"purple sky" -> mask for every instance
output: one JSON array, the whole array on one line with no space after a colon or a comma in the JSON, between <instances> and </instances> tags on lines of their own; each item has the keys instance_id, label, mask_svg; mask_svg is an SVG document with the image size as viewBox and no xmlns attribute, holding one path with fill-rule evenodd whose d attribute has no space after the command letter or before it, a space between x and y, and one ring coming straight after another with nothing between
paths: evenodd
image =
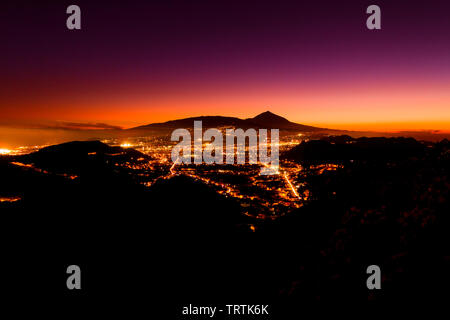
<instances>
[{"instance_id":1,"label":"purple sky","mask_svg":"<svg viewBox=\"0 0 450 320\"><path fill-rule=\"evenodd\" d=\"M373 121L389 129L396 128L388 123L396 123L399 129L450 129L450 1L439 0L421 1L246 1L220 0L198 1L7 1L2 4L0 23L2 40L1 61L1 124L59 121L103 122L126 126L202 114L219 114L245 117L252 116L268 108L294 121L312 124L373 128ZM70 31L65 28L66 7L71 4L80 5L82 12L82 30ZM370 31L365 26L367 5L378 4L382 11L382 30Z\"/></svg>"}]
</instances>

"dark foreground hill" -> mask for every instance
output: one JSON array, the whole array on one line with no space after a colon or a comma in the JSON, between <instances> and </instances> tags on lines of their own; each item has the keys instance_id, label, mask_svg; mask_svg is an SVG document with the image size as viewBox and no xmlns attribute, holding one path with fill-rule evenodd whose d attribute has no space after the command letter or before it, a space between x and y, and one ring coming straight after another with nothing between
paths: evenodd
<instances>
[{"instance_id":1,"label":"dark foreground hill","mask_svg":"<svg viewBox=\"0 0 450 320\"><path fill-rule=\"evenodd\" d=\"M376 137L370 138L365 137L357 138L353 138L344 134L343 136L334 136L322 138L321 140L315 140L305 141L290 150L282 156L286 159L301 161L314 161L319 162L359 160L404 160L410 158L421 158L426 154L427 146L430 144L421 143L413 138L405 138L401 137L395 138Z\"/></svg>"},{"instance_id":2,"label":"dark foreground hill","mask_svg":"<svg viewBox=\"0 0 450 320\"><path fill-rule=\"evenodd\" d=\"M443 299L447 299L449 295L440 285L450 283L448 271L450 267L449 233L450 221L449 193L450 189L450 143L446 140L433 144L417 142L413 139L395 138L358 139L343 136L317 141L304 142L287 153L286 157L302 164L305 168L294 181L300 186L298 192L309 199L307 205L291 215L277 221L277 232L284 235L288 242L305 242L305 237L313 239L317 246L316 257L302 263L296 274L292 272L292 277L298 278L285 288L286 297L295 297L300 300L315 296L322 301L332 301L338 293L351 297L351 301L361 303L361 297L384 304L400 301L414 301L418 306L443 305ZM365 277L365 267L373 264L379 265L383 271L383 290L369 292L360 280Z\"/></svg>"},{"instance_id":3,"label":"dark foreground hill","mask_svg":"<svg viewBox=\"0 0 450 320\"><path fill-rule=\"evenodd\" d=\"M205 184L183 176L159 180L150 189L138 184L128 171L120 170L111 162L115 157L110 152L126 152L121 157L134 158L141 155L132 150L112 149L96 142L77 142L47 148L38 153L20 157L5 157L0 160L0 196L9 195L21 196L21 200L12 204L1 203L1 241L4 245L2 271L6 278L1 288L12 299L33 299L37 295L48 300L63 302L71 296L65 291L65 268L71 264L79 264L88 279L84 291L87 301L107 299L111 302L122 303L146 298L145 288L157 291L161 302L173 304L196 296L203 297L206 291L217 298L227 295L245 279L244 275L254 272L242 268L236 259L242 256L243 261L250 258L238 239L245 238L248 231L248 217L240 215L240 204L217 193ZM39 275L30 288L28 277L24 276L31 265ZM92 161L84 156L86 152L97 152L99 159ZM77 173L77 179L72 179L60 174L66 170ZM33 167L18 165L17 160L33 163ZM246 284L241 292L248 292L252 286ZM79 164L70 156L80 159Z\"/></svg>"},{"instance_id":4,"label":"dark foreground hill","mask_svg":"<svg viewBox=\"0 0 450 320\"><path fill-rule=\"evenodd\" d=\"M136 163L150 160L151 157L133 149L118 147L113 147L98 141L74 141L43 148L36 152L26 155L12 157L14 160L28 164L33 164L42 169L48 169L54 172L59 171L67 173L73 171L78 172L82 170L97 167L119 164L127 162Z\"/></svg>"},{"instance_id":5,"label":"dark foreground hill","mask_svg":"<svg viewBox=\"0 0 450 320\"><path fill-rule=\"evenodd\" d=\"M437 304L448 299L450 253L448 245L450 172L449 141L424 146L410 140L392 140L395 148L408 156L398 158L392 157L340 162L339 169L321 172L318 165L307 165L295 180L299 193L309 197L302 207L275 221L258 221L242 215L239 204L219 194L203 183L183 176L160 180L149 188L142 186L129 173L110 164L110 148L96 143L77 143L54 147L33 155L34 165L46 171L39 171L14 164L18 159L6 156L0 160L0 195L20 195L22 200L10 205L1 205L1 241L3 245L2 273L4 277L1 289L9 299L17 298L21 301L51 301L70 308L75 295L78 308L92 304L126 306L131 309L148 308L173 312L169 318L178 319L180 305L192 303L269 303L282 320L303 312L302 306L330 305L336 302L373 308L388 304L428 305L432 302ZM79 264L83 273L83 290L79 293L67 292L65 267L72 264ZM54 171L50 154L58 154L61 149L72 155L96 152L102 161L83 160L79 163L62 158ZM365 269L372 264L380 265L382 272L382 291L367 291ZM330 139L324 148L353 141L345 137ZM79 178L70 179L60 174L65 170L75 171ZM369 143L363 139L364 153L373 154ZM248 224L257 225L256 232L249 232ZM139 156L130 150L127 154L131 157ZM354 158L355 154L345 155L344 159ZM30 287L30 265L33 281Z\"/></svg>"}]
</instances>

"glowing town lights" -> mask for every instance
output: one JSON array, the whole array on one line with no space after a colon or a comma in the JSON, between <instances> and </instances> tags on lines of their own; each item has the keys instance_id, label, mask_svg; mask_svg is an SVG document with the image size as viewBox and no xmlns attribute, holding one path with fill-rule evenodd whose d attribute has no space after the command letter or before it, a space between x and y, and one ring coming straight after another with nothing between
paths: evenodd
<instances>
[{"instance_id":1,"label":"glowing town lights","mask_svg":"<svg viewBox=\"0 0 450 320\"><path fill-rule=\"evenodd\" d=\"M23 199L19 196L16 196L12 197L0 197L0 203L7 202L11 202L9 203L16 202L21 200Z\"/></svg>"},{"instance_id":2,"label":"glowing town lights","mask_svg":"<svg viewBox=\"0 0 450 320\"><path fill-rule=\"evenodd\" d=\"M174 169L176 164L175 161L170 168L170 170L169 170L171 175L174 175L175 173Z\"/></svg>"},{"instance_id":3,"label":"glowing town lights","mask_svg":"<svg viewBox=\"0 0 450 320\"><path fill-rule=\"evenodd\" d=\"M287 174L285 172L284 177L293 193L297 198L301 199L298 193L297 192L289 179Z\"/></svg>"},{"instance_id":4,"label":"glowing town lights","mask_svg":"<svg viewBox=\"0 0 450 320\"><path fill-rule=\"evenodd\" d=\"M274 219L287 213L292 209L302 206L304 201L309 201L309 193L306 188L307 184L299 182L305 174L302 167L295 162L282 159L278 165L265 161L258 161L254 164L210 165L187 165L182 163L184 159L192 159L190 155L181 155L172 163L171 152L174 144L165 137L150 139L146 137L137 139L133 138L121 137L123 138L103 140L103 142L111 146L119 146L125 148L137 148L144 151L150 158L132 155L132 161L116 161L112 159L114 166L123 168L139 177L139 182L148 188L153 185L160 179L164 180L183 175L202 182L225 197L235 199L241 206L241 210L246 211L249 216L259 219ZM48 145L40 145L13 148L9 149L0 149L2 154L16 155L35 152ZM284 137L278 144L283 151L287 150L298 143L301 138L296 137L296 132L294 138L290 136ZM48 172L31 164L16 161L10 163L24 170L48 174ZM337 170L338 166L333 164L312 166L316 173L332 170ZM80 178L70 173L52 173L67 179L75 181ZM3 198L0 201L5 203L19 201L14 198ZM203 141L203 148L207 149L213 147L209 141ZM123 151L113 154L108 154L109 157L123 156ZM263 168L272 174L266 176L260 173ZM87 154L92 157L98 154L94 151ZM244 154L253 148L247 145ZM234 149L237 154L243 153L237 149L235 144ZM270 153L270 144L267 145Z\"/></svg>"}]
</instances>

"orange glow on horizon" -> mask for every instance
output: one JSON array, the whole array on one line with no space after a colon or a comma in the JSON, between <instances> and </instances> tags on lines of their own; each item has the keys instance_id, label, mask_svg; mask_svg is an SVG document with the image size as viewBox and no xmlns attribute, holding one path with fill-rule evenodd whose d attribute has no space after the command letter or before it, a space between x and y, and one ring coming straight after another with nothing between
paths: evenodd
<instances>
[{"instance_id":1,"label":"orange glow on horizon","mask_svg":"<svg viewBox=\"0 0 450 320\"><path fill-rule=\"evenodd\" d=\"M267 84L257 85L246 84L241 87L226 84L220 89L209 87L181 89L168 95L154 96L146 93L143 89L136 92L119 92L115 94L89 94L77 99L66 99L66 97L40 97L39 101L26 96L7 103L8 107L3 108L0 125L11 125L15 123L36 123L60 121L86 123L104 123L128 128L153 123L198 116L213 116L217 115L244 118L249 118L268 110L297 123L334 129L386 131L435 130L450 131L450 92L446 83L410 82L405 81L400 83L378 83L319 85L302 86L298 85Z\"/></svg>"}]
</instances>

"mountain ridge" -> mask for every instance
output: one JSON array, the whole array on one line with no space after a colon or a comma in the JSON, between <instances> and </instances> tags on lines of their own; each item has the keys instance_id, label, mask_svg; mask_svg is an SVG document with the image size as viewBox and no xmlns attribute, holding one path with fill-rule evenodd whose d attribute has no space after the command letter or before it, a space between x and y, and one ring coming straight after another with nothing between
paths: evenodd
<instances>
[{"instance_id":1,"label":"mountain ridge","mask_svg":"<svg viewBox=\"0 0 450 320\"><path fill-rule=\"evenodd\" d=\"M252 118L241 119L236 117L216 116L199 116L167 121L166 122L149 124L128 129L127 130L132 131L137 130L168 129L188 127L192 127L194 121L202 121L203 128L212 128L228 126L245 129L248 128L261 128L287 130L294 130L308 132L316 132L328 129L299 124L290 121L285 118L268 111L266 111Z\"/></svg>"}]
</instances>

